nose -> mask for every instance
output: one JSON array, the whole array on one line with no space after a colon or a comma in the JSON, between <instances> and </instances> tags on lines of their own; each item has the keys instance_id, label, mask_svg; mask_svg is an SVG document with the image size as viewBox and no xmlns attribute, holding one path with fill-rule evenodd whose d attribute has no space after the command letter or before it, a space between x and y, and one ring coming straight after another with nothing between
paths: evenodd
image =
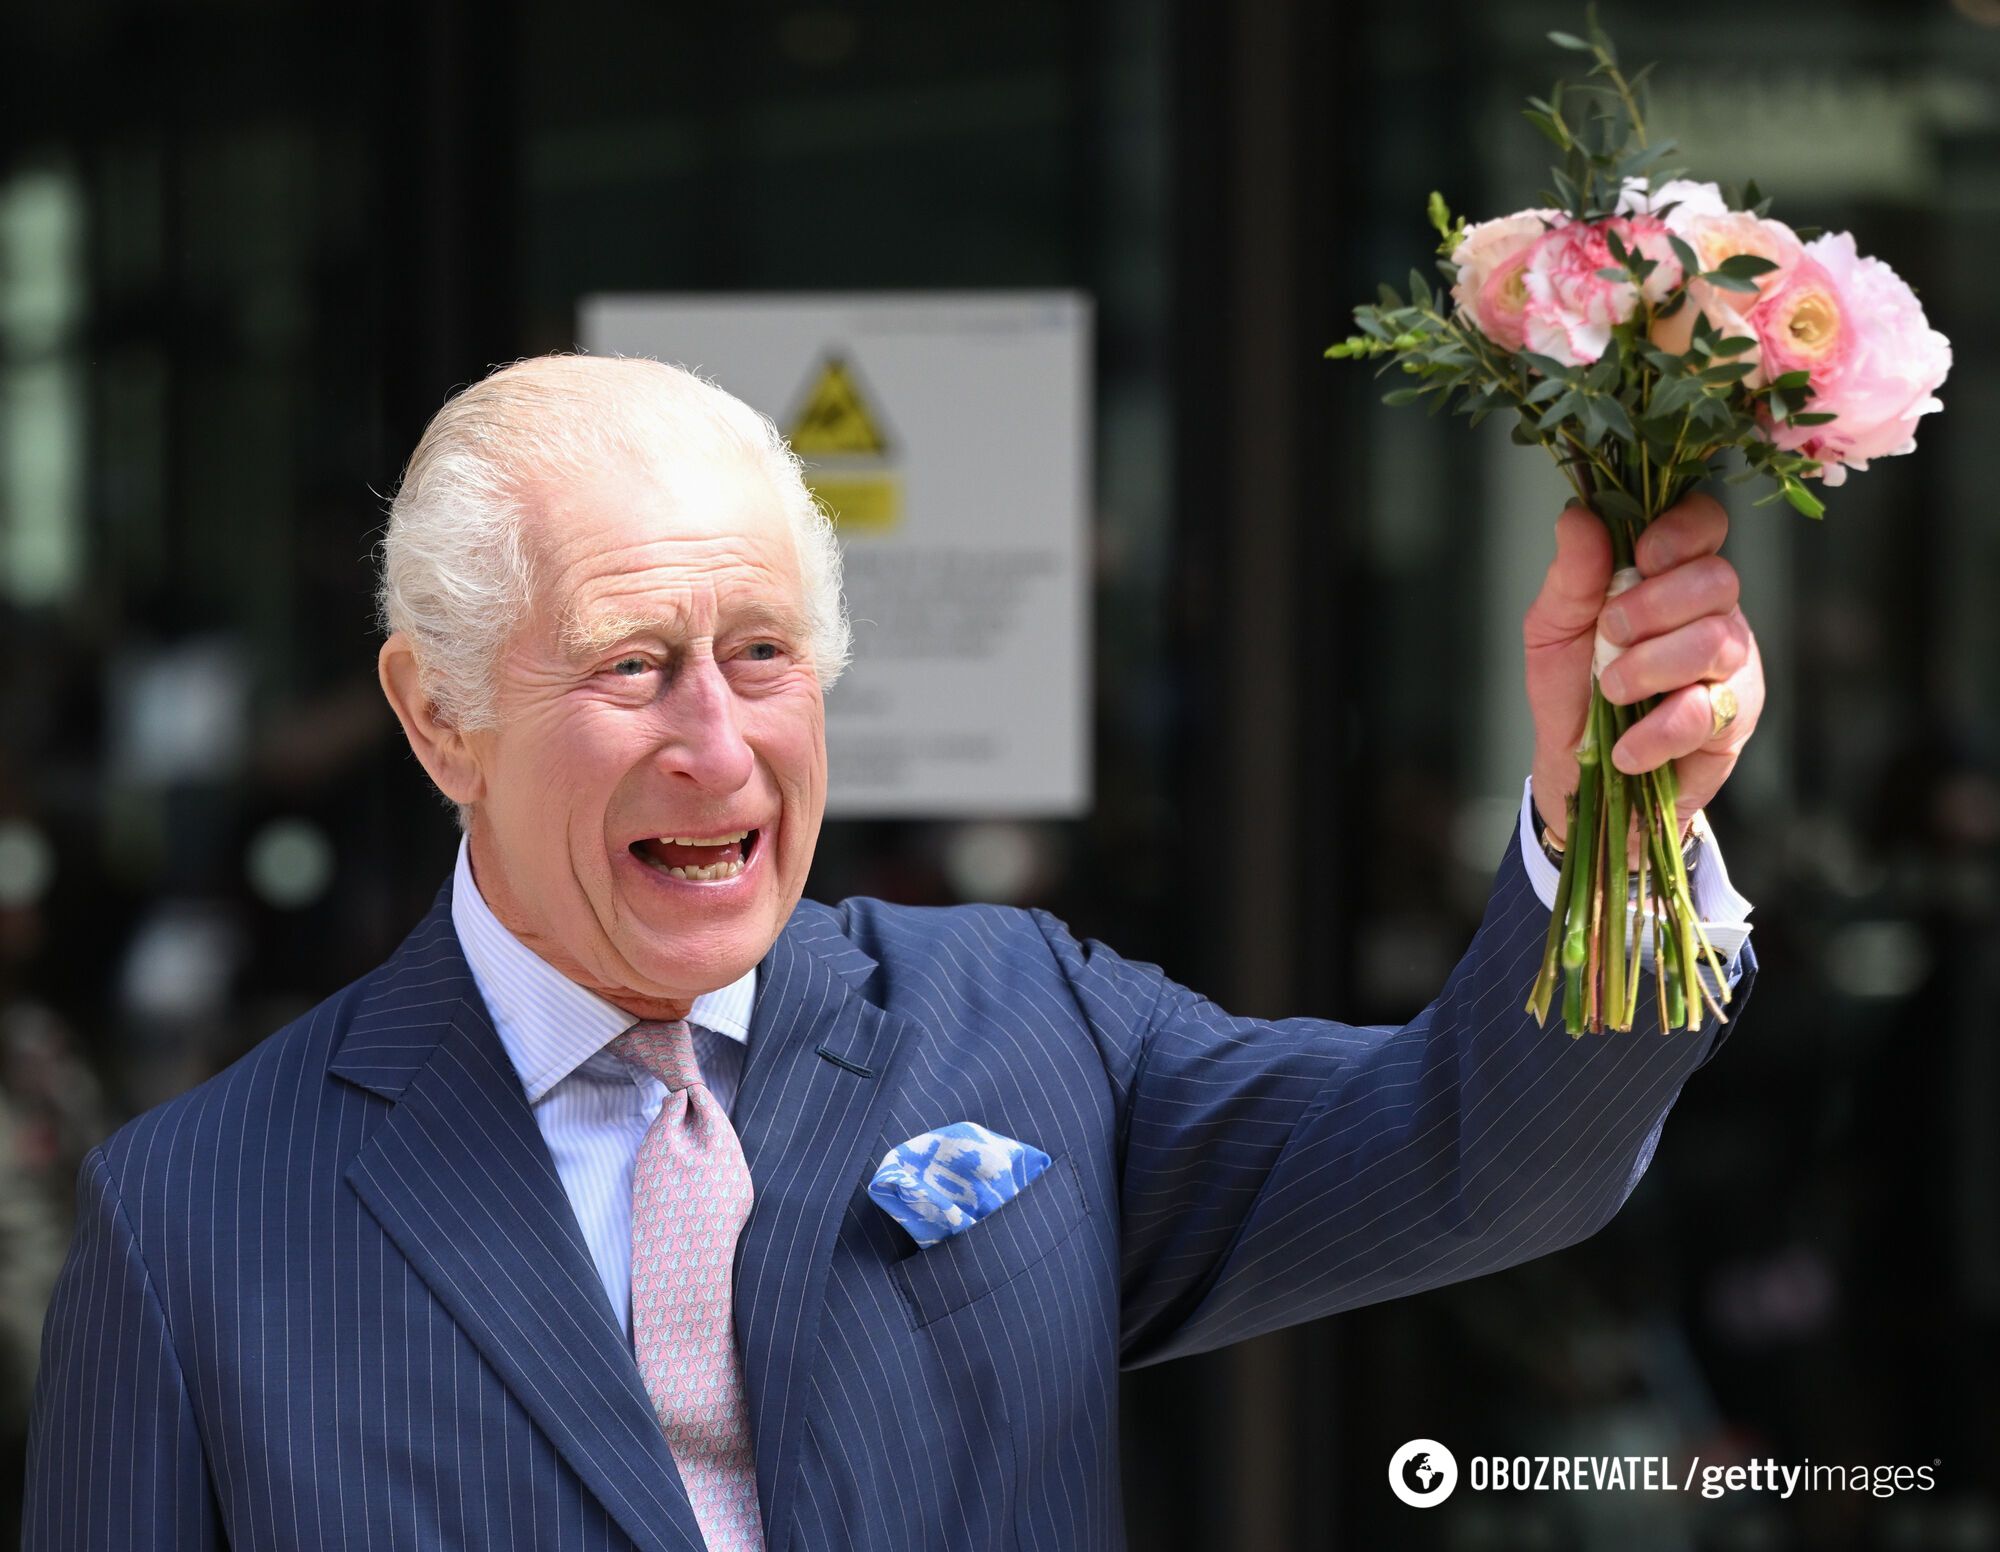
<instances>
[{"instance_id":1,"label":"nose","mask_svg":"<svg viewBox=\"0 0 2000 1552\"><path fill-rule=\"evenodd\" d=\"M705 653L695 655L681 665L663 701L664 722L658 758L663 769L691 780L704 789L722 795L737 792L751 780L756 757L742 734L735 696L716 661Z\"/></svg>"}]
</instances>

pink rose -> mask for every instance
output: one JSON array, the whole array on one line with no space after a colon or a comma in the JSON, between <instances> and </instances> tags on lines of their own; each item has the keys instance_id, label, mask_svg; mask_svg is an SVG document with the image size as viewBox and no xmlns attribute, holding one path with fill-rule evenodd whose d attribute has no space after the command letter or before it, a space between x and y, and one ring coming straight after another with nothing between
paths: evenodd
<instances>
[{"instance_id":1,"label":"pink rose","mask_svg":"<svg viewBox=\"0 0 2000 1552\"><path fill-rule=\"evenodd\" d=\"M1805 427L1767 422L1774 444L1821 459L1821 474L1828 486L1844 483L1847 469L1865 469L1872 458L1913 451L1916 420L1943 407L1934 394L1952 365L1949 340L1929 325L1911 288L1886 263L1858 255L1851 233L1835 233L1809 242L1784 283L1758 302L1748 315L1762 342L1766 370L1773 377L1795 370L1809 371L1814 394L1805 409L1835 415L1834 421Z\"/></svg>"},{"instance_id":2,"label":"pink rose","mask_svg":"<svg viewBox=\"0 0 2000 1552\"><path fill-rule=\"evenodd\" d=\"M1755 333L1743 319L1760 301L1785 284L1804 252L1794 232L1783 223L1742 212L1725 212L1718 215L1698 214L1677 225L1670 214L1668 224L1694 249L1702 271L1714 270L1729 258L1746 253L1769 260L1778 267L1757 277L1755 294L1724 289L1696 278L1689 283L1689 301L1670 317L1657 321L1651 332L1652 343L1677 355L1687 352L1697 315L1705 315L1718 333L1726 337ZM1759 365L1759 346L1728 359ZM1753 389L1765 380L1760 369L1744 380Z\"/></svg>"},{"instance_id":3,"label":"pink rose","mask_svg":"<svg viewBox=\"0 0 2000 1552\"><path fill-rule=\"evenodd\" d=\"M1609 217L1594 223L1569 222L1547 231L1530 252L1522 273L1526 297L1522 320L1528 348L1571 366L1595 362L1609 345L1612 328L1632 317L1642 293L1631 281L1606 278L1600 270L1618 267L1609 247L1607 233L1615 230L1628 250L1636 250L1657 264L1644 286L1644 299L1656 305L1681 282L1682 271L1668 241L1668 228L1658 217L1638 215Z\"/></svg>"},{"instance_id":4,"label":"pink rose","mask_svg":"<svg viewBox=\"0 0 2000 1552\"><path fill-rule=\"evenodd\" d=\"M1556 210L1529 210L1472 226L1450 258L1459 273L1451 292L1460 310L1491 340L1510 352L1522 349L1524 338L1522 317L1526 296L1521 277L1525 260L1549 224L1560 217Z\"/></svg>"}]
</instances>

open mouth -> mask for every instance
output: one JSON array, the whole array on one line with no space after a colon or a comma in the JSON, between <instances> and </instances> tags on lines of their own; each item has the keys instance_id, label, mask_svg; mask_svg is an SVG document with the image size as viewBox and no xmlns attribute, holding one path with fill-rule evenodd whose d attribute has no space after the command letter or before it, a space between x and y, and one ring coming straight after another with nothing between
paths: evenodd
<instances>
[{"instance_id":1,"label":"open mouth","mask_svg":"<svg viewBox=\"0 0 2000 1552\"><path fill-rule=\"evenodd\" d=\"M738 876L745 870L758 842L760 831L754 829L717 836L643 838L628 848L640 860L672 877L695 882L721 881Z\"/></svg>"}]
</instances>

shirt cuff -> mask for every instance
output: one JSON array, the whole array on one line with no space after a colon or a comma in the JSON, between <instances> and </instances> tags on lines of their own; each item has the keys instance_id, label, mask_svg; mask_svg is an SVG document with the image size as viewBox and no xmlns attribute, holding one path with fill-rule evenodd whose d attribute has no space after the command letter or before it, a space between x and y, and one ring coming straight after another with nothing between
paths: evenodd
<instances>
[{"instance_id":1,"label":"shirt cuff","mask_svg":"<svg viewBox=\"0 0 2000 1552\"><path fill-rule=\"evenodd\" d=\"M1726 983L1733 988L1741 974L1740 953L1753 925L1746 920L1754 906L1732 886L1719 847L1704 810L1696 819L1697 844L1690 879L1695 905L1705 933L1724 964ZM1530 774L1525 783L1519 826L1521 853L1532 886L1545 907L1553 911L1560 873L1541 848ZM1641 966L1653 965L1652 923L1649 918L1641 929ZM1630 904L1627 910L1636 915L1636 904Z\"/></svg>"}]
</instances>

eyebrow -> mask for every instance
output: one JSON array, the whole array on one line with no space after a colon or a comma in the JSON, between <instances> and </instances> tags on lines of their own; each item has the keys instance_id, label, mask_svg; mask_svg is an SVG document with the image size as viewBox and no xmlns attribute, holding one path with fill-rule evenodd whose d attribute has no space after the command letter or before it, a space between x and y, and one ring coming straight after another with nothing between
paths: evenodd
<instances>
[{"instance_id":1,"label":"eyebrow","mask_svg":"<svg viewBox=\"0 0 2000 1552\"><path fill-rule=\"evenodd\" d=\"M674 643L684 632L684 619L675 615L616 614L593 618L570 617L562 627L561 640L565 653L572 658L586 658L634 636L653 635ZM728 630L763 627L803 644L809 633L804 618L795 611L759 602L723 609L722 628Z\"/></svg>"}]
</instances>

